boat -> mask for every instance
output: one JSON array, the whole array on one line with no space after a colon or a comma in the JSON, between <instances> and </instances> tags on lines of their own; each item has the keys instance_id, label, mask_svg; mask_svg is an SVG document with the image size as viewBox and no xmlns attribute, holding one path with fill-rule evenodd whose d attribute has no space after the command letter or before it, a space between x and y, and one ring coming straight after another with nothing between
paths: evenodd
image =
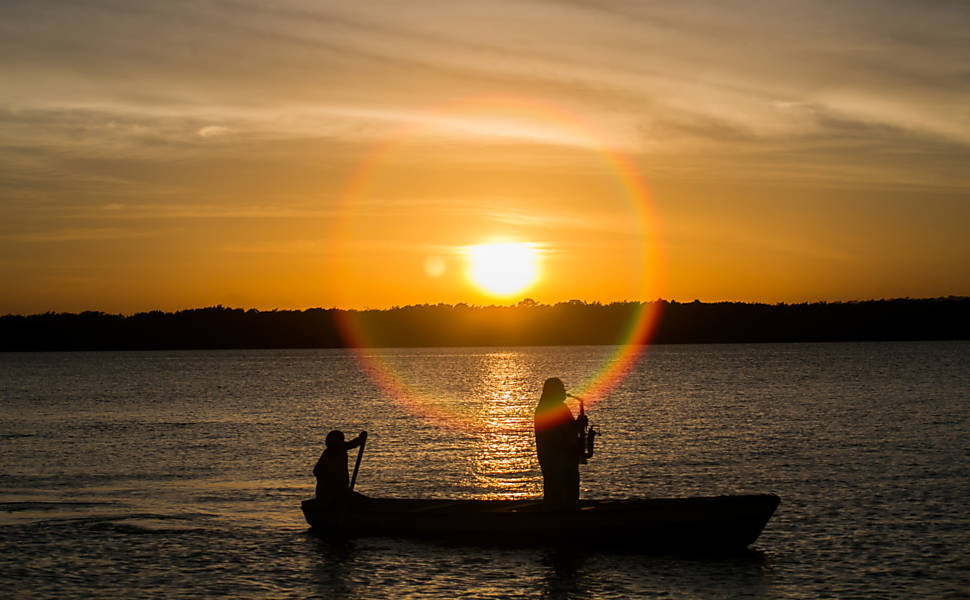
<instances>
[{"instance_id":1,"label":"boat","mask_svg":"<svg viewBox=\"0 0 970 600\"><path fill-rule=\"evenodd\" d=\"M357 496L347 509L333 511L314 499L302 501L302 509L312 532L325 538L386 537L431 539L458 544L496 543L513 545L558 544L580 544L585 547L648 553L667 552L705 553L743 550L756 540L780 503L780 498L772 493L702 497L649 499L582 500L575 509L551 510L539 499L511 500L467 500L372 498Z\"/></svg>"}]
</instances>

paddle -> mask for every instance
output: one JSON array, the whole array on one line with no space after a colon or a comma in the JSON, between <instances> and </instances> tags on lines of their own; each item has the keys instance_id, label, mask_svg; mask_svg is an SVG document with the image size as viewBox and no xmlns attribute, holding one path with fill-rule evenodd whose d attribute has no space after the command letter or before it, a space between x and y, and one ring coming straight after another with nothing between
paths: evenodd
<instances>
[{"instance_id":1,"label":"paddle","mask_svg":"<svg viewBox=\"0 0 970 600\"><path fill-rule=\"evenodd\" d=\"M361 442L353 473L350 484L350 491L353 491L361 462L365 444L366 444L367 434L365 430L360 436Z\"/></svg>"}]
</instances>

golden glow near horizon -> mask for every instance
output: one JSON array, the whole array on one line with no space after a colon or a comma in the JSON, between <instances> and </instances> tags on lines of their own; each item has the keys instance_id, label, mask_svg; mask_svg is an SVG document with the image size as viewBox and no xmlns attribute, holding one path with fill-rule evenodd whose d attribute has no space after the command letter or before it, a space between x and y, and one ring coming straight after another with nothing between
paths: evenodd
<instances>
[{"instance_id":1,"label":"golden glow near horizon","mask_svg":"<svg viewBox=\"0 0 970 600\"><path fill-rule=\"evenodd\" d=\"M243 0L230 5L129 1L122 12L109 3L6 2L0 9L0 312L173 310L219 304L246 308L375 307L429 303L515 303L523 294L539 302L641 300L792 302L970 294L970 94L965 75L970 58L970 14L961 3L827 3L751 1L744 10L718 2L582 4L544 0L526 3L359 3ZM466 247L492 239L526 241L541 250L541 275L518 293L468 279Z\"/></svg>"},{"instance_id":2,"label":"golden glow near horizon","mask_svg":"<svg viewBox=\"0 0 970 600\"><path fill-rule=\"evenodd\" d=\"M474 283L487 293L500 297L509 297L522 292L535 283L537 275L537 258L535 250L527 243L501 242L468 247L469 275Z\"/></svg>"}]
</instances>

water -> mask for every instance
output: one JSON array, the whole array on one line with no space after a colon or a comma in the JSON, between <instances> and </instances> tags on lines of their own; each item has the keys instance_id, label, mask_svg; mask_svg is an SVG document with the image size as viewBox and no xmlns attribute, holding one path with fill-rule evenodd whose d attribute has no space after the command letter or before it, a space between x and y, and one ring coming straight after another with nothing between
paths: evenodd
<instances>
[{"instance_id":1,"label":"water","mask_svg":"<svg viewBox=\"0 0 970 600\"><path fill-rule=\"evenodd\" d=\"M4 595L16 598L206 598L221 597L454 598L970 598L970 459L970 342L908 343L661 346L652 348L608 400L590 409L590 418L603 433L595 456L583 470L583 497L676 496L772 491L783 497L780 509L749 553L723 558L617 555L548 548L487 548L383 539L334 544L310 536L298 506L314 489L310 472L329 428L370 432L357 489L374 496L483 498L537 496L542 488L531 433L531 413L544 377L557 375L571 385L593 374L614 349L603 347L405 349L370 351L370 358L393 369L427 402L412 406L398 404L343 350L0 354L0 579ZM465 424L456 428L415 414L446 416Z\"/></svg>"}]
</instances>

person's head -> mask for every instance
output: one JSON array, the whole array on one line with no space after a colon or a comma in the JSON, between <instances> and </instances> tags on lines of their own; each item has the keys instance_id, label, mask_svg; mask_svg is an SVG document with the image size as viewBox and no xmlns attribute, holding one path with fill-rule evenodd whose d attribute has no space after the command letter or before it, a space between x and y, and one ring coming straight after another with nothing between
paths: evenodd
<instances>
[{"instance_id":1,"label":"person's head","mask_svg":"<svg viewBox=\"0 0 970 600\"><path fill-rule=\"evenodd\" d=\"M562 380L556 377L550 377L544 383L543 390L540 403L559 402L565 401L566 393Z\"/></svg>"},{"instance_id":2,"label":"person's head","mask_svg":"<svg viewBox=\"0 0 970 600\"><path fill-rule=\"evenodd\" d=\"M344 435L342 431L338 430L333 430L328 433L325 440L325 444L327 448L334 448L340 446L344 441Z\"/></svg>"}]
</instances>

